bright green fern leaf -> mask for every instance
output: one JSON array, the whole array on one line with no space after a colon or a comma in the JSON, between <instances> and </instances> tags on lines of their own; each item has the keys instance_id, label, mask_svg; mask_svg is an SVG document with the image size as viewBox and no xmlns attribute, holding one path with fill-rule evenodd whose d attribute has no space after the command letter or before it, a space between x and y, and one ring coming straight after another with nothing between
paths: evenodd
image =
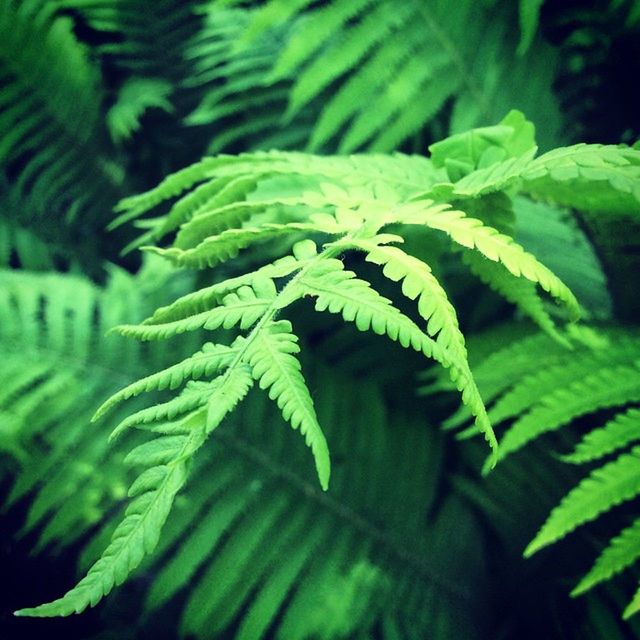
<instances>
[{"instance_id":1,"label":"bright green fern leaf","mask_svg":"<svg viewBox=\"0 0 640 640\"><path fill-rule=\"evenodd\" d=\"M625 529L616 537L612 539L610 543L599 556L591 570L586 574L572 592L574 596L580 595L602 582L610 579L615 575L636 562L640 557L640 520L636 520L632 525Z\"/></svg>"},{"instance_id":2,"label":"bright green fern leaf","mask_svg":"<svg viewBox=\"0 0 640 640\"><path fill-rule=\"evenodd\" d=\"M525 551L525 555L529 556L544 547L562 538L579 526L597 517L605 511L623 502L631 499L640 493L640 448L635 448L630 452L596 470L568 494L550 515L538 534Z\"/></svg>"}]
</instances>

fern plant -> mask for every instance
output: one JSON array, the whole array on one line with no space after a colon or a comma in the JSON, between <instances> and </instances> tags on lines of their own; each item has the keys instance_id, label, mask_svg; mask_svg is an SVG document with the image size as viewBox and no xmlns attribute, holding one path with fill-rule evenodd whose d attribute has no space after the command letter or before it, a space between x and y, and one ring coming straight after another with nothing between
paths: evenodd
<instances>
[{"instance_id":1,"label":"fern plant","mask_svg":"<svg viewBox=\"0 0 640 640\"><path fill-rule=\"evenodd\" d=\"M475 426L495 449L495 438L467 360L465 344L454 311L440 282L434 277L428 263L401 250L401 230L407 227L438 234L503 270L486 272L499 289L519 277L540 287L576 314L579 308L574 296L556 276L506 235L464 212L465 208L489 217L482 204L493 206L495 193L506 188L593 210L612 202L624 206L638 195L626 189L639 167L638 152L623 147L583 146L553 151L534 159L533 127L514 111L501 125L445 140L432 148L432 159L404 157L318 157L276 152L207 159L166 179L155 189L122 202L119 223L132 219L193 187L192 191L177 199L166 213L147 222L143 240L160 239L178 230L170 247L152 249L179 266L202 268L224 263L257 242L288 239L293 252L247 273L235 276L189 294L160 309L141 324L120 326L119 333L148 341L196 330L238 329L246 332L229 341L208 343L193 356L124 388L98 409L97 418L126 399L154 389L178 388L193 378L172 400L134 413L116 426L114 436L136 427L157 435L128 454L129 461L146 467L128 492L133 500L102 556L75 588L55 602L19 612L23 615L66 615L96 603L131 572L155 546L176 495L186 482L189 462L211 434L257 382L277 404L286 420L301 431L313 454L321 486L327 489L330 470L328 447L298 360L299 343L291 324L283 316L294 303L312 297L317 310L338 314L362 331L372 330L438 361L446 368L475 419ZM339 257L349 251L363 252L409 299L418 300L417 317L426 330L347 267ZM600 201L583 197L594 181L599 182ZM542 302L533 316L553 324ZM567 189L569 183L579 184L583 189Z\"/></svg>"},{"instance_id":2,"label":"fern plant","mask_svg":"<svg viewBox=\"0 0 640 640\"><path fill-rule=\"evenodd\" d=\"M66 596L20 615L65 615L93 605L135 571L137 579L105 603L111 633L123 638L173 631L180 636L262 638L485 638L535 634L515 603L519 580L548 577L539 564L512 560L552 504L575 483L583 464L588 477L563 502L528 550L532 552L579 527L572 551L579 555L585 516L611 526L619 513L633 516L633 504L599 514L634 494L636 407L637 335L614 324L623 316L634 322L640 152L637 146L579 145L539 154L532 125L516 112L485 128L513 106L525 108L537 125L543 151L577 139L634 141L633 101L610 117L615 73L632 78L615 48L637 28L637 3L613 1L592 13L533 0L448 3L378 0L264 2L145 0L0 0L0 354L0 487L8 490L0 517L41 551L78 555L83 578ZM632 516L576 590L607 584L568 607L556 592L537 637L617 638L640 630L615 618L625 583L604 579L635 563L638 524ZM436 431L451 388L462 394L463 407L448 424L462 429L459 442ZM525 323L465 341L505 312L529 318L543 331L538 336ZM487 448L466 438L483 433L500 468L485 482L474 478ZM411 150L418 155L323 156L260 150L274 148L323 152ZM562 453L585 428L598 427L557 463L546 454L554 430ZM415 399L412 375L433 360L423 377L431 396ZM492 425L508 421L516 431L497 450ZM108 236L103 230L111 208L122 194L146 191L123 201ZM117 255L124 246L154 253L135 277L139 255ZM240 155L209 157L170 176L205 153L226 150ZM20 636L43 622L11 620ZM564 324L582 313L593 329ZM131 620L109 614L124 603ZM568 390L546 405L555 384ZM492 616L493 600L510 612ZM124 336L103 336L114 323ZM32 599L55 597L53 586ZM8 616L0 616L0 636L4 637ZM606 285L597 258L605 260Z\"/></svg>"}]
</instances>

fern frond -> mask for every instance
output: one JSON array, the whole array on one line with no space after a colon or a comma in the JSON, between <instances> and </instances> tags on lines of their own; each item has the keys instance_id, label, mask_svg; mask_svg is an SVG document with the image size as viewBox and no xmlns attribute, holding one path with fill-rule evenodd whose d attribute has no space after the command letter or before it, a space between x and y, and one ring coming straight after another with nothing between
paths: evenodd
<instances>
[{"instance_id":1,"label":"fern frond","mask_svg":"<svg viewBox=\"0 0 640 640\"><path fill-rule=\"evenodd\" d=\"M574 296L564 284L547 268L512 239L493 228L485 225L479 220L469 217L463 212L450 209L442 211L416 208L405 216L401 216L401 221L407 224L423 224L431 228L445 232L457 243L466 248L476 249L490 260L502 263L510 273L518 277L523 276L530 281L538 284L558 300L565 303L575 317L580 316L580 307Z\"/></svg>"},{"instance_id":2,"label":"fern frond","mask_svg":"<svg viewBox=\"0 0 640 640\"><path fill-rule=\"evenodd\" d=\"M497 445L490 423L486 415L482 401L466 364L466 359L460 357L454 352L447 351L425 333L409 318L396 309L390 301L376 292L369 283L356 277L354 273L345 270L341 260L326 260L315 270L309 270L299 279L299 286L303 295L310 295L316 297L315 310L341 314L346 321L354 322L359 331L371 330L378 335L386 335L406 348L411 348L422 353L427 357L435 359L449 369L451 377L462 394L463 402L468 405L477 420L477 425L494 452Z\"/></svg>"},{"instance_id":3,"label":"fern frond","mask_svg":"<svg viewBox=\"0 0 640 640\"><path fill-rule=\"evenodd\" d=\"M576 586L571 593L572 597L581 595L598 584L611 578L636 562L640 557L640 520L636 520L633 524L622 531L619 535L612 539L608 546L603 550L591 569Z\"/></svg>"},{"instance_id":4,"label":"fern frond","mask_svg":"<svg viewBox=\"0 0 640 640\"><path fill-rule=\"evenodd\" d=\"M296 336L291 333L292 327L288 321L279 321L262 325L246 351L245 359L252 368L252 374L262 389L269 389L269 397L277 403L284 417L294 429L299 428L314 456L321 485L325 491L328 487L330 467L328 446L317 419L311 397L301 372L301 367L294 355L300 351Z\"/></svg>"},{"instance_id":5,"label":"fern frond","mask_svg":"<svg viewBox=\"0 0 640 640\"><path fill-rule=\"evenodd\" d=\"M553 511L546 522L525 551L525 556L529 556L544 547L562 538L583 524L598 517L602 513L623 502L631 499L640 493L640 466L638 462L640 455L640 448L636 447L630 452L594 471L569 493Z\"/></svg>"},{"instance_id":6,"label":"fern frond","mask_svg":"<svg viewBox=\"0 0 640 640\"><path fill-rule=\"evenodd\" d=\"M576 464L581 464L600 459L625 447L640 437L640 409L632 408L624 413L618 414L602 427L591 431L577 444L573 452L563 457L564 461Z\"/></svg>"},{"instance_id":7,"label":"fern frond","mask_svg":"<svg viewBox=\"0 0 640 640\"><path fill-rule=\"evenodd\" d=\"M204 268L225 262L220 282L177 298L137 325L121 325L120 333L141 339L164 338L204 328L213 332L210 345L191 356L125 387L98 410L98 416L147 391L182 389L161 404L152 399L148 406L117 420L112 436L122 434L134 440L133 427L157 434L157 439L134 449L127 459L148 466L131 491L158 492L175 468L176 482L159 499L159 517L149 516L160 526L186 477L186 466L204 440L238 406L256 380L293 428L300 430L314 458L321 489L327 490L330 471L329 453L322 427L336 418L327 408L320 412L298 362L299 340L287 318L293 309L305 309L305 298L313 298L316 311L329 311L362 330L385 336L443 365L496 457L496 439L468 361L466 345L445 288L431 269L444 246L437 236L447 235L457 244L504 267L510 275L539 285L575 313L580 305L561 280L509 236L479 219L497 220L483 211L496 200L507 213L517 183L509 181L509 191L478 201L453 195L443 148L450 148L458 171L473 171L478 158L457 159L459 141L451 140L439 150L439 162L411 156L317 157L302 153L260 152L206 159L165 179L158 187L123 202L117 224L137 218L168 201L170 205L155 219L137 221L149 240L165 242L150 249L181 266ZM309 544L293 553L291 563L280 571L273 567L274 555L263 550L272 527L281 528L290 502L288 497L265 504L260 526L234 510L217 523L219 539L230 543L210 564L200 535L193 541L194 557L180 574L181 582L196 574L196 564L209 563L186 604L185 632L201 632L216 617L219 630L227 628L255 585L271 595L256 595L241 633L266 631L288 598L290 587L307 569L315 574L314 543L323 548L332 525L325 519L315 520L306 537ZM25 611L37 615L78 610L100 599L112 586L110 577L123 561L131 570L143 560L136 540L144 538L144 527L120 550L119 526L114 528L113 546L76 589L55 604ZM382 267L383 274L415 305L415 311L401 311L370 282L344 266L342 255L352 250L365 251L367 261ZM488 168L494 166L494 149L503 159L531 146L532 128L517 112L497 127L499 144L488 143L481 155ZM427 236L420 258L392 245L406 238ZM387 580L375 561L362 571L371 577L371 599ZM241 250L261 241L274 240L256 260L239 255ZM299 515L291 524L290 536L311 522L310 515ZM230 577L211 600L211 582L222 574ZM262 583L259 573L243 581L252 565L271 576ZM625 387L612 399L600 398L596 407L619 403ZM344 585L347 573L332 566L330 575ZM576 405L557 426L589 407ZM182 454L179 449L198 434L198 443ZM271 429L258 432L268 440L282 437ZM238 537L231 539L221 529L238 526ZM488 380L493 397L506 387ZM385 477L379 464L371 466L371 476ZM107 589L96 587L103 565ZM635 368L635 359L619 364L620 371ZM222 441L233 436L217 429L215 437ZM418 561L418 573L432 573ZM340 472L335 482L340 486L346 481ZM398 484L408 491L408 478ZM232 330L230 338L218 329ZM304 492L316 490L306 483ZM263 458L253 451L254 462Z\"/></svg>"},{"instance_id":8,"label":"fern frond","mask_svg":"<svg viewBox=\"0 0 640 640\"><path fill-rule=\"evenodd\" d=\"M443 202L424 199L424 195L442 178L442 171L423 159L395 156L316 157L300 153L258 152L232 157L211 158L168 179L156 189L123 203L123 220L134 217L197 184L195 190L177 201L167 215L154 222L163 235L181 226L171 247L153 250L179 264L203 268L231 259L254 242L291 235L296 239L307 236L336 236L319 254L313 249L261 268L258 272L270 277L291 279L282 286L271 281L269 296L254 298L252 275L236 277L183 298L139 326L121 328L121 332L144 339L167 336L199 328L256 328L249 336L246 352L276 314L303 296L316 297L316 309L340 313L346 321L354 321L359 330L385 335L446 365L454 383L477 419L477 426L495 448L495 440L481 398L468 365L465 347L454 310L427 263L387 245L400 237L380 233L386 225L416 225L445 232L458 243L504 265L514 277L523 277L541 286L576 313L580 306L565 285L511 238ZM404 294L417 301L418 312L427 323L427 334L364 281L343 268L336 255L353 248L367 251L368 260L383 266L383 273L395 281L401 280ZM512 113L497 128L505 139L503 154L531 147L532 129L521 114ZM552 323L543 310L530 303L528 307L543 325ZM278 222L292 213L291 222ZM446 144L455 150L458 143L453 141ZM245 347L237 360L244 361Z\"/></svg>"},{"instance_id":9,"label":"fern frond","mask_svg":"<svg viewBox=\"0 0 640 640\"><path fill-rule=\"evenodd\" d=\"M598 333L586 327L576 327L568 333L574 349L563 351L549 339L540 335L518 340L486 359L484 365L476 367L476 375L481 389L484 381L490 382L489 415L496 425L515 416L500 442L499 459L503 459L540 436L582 419L602 409L618 411L601 427L595 428L580 440L572 453L561 458L574 464L603 462L566 495L551 513L537 535L524 551L527 557L558 541L619 505L633 499L640 493L639 447L624 451L640 437L637 404L640 400L639 367L640 342L636 331L618 328L600 328ZM573 590L572 595L581 595L635 564L640 555L638 540L638 521L626 528L605 547L591 569ZM513 361L517 378L504 364ZM460 412L455 419L456 425L465 418ZM629 605L624 615L632 615L633 606ZM612 454L619 454L612 461L605 461Z\"/></svg>"},{"instance_id":10,"label":"fern frond","mask_svg":"<svg viewBox=\"0 0 640 640\"><path fill-rule=\"evenodd\" d=\"M288 23L280 23L280 3L275 0L250 16L247 31L253 35L252 45L263 48L271 35L285 41L274 54L275 62L267 82L289 85L289 104L285 117L290 121L313 107L321 95L329 95L315 127L311 126L311 149L316 150L333 143L340 133L340 151L347 153L364 146L381 151L390 151L440 114L447 99L452 98L454 103L452 128L457 131L464 130L496 117L515 104L554 104L550 94L551 78L537 49L513 63L515 43L504 37L512 19L505 7L483 7L471 2L462 2L454 16L438 3L405 2L400 8L389 0L334 0L321 8L311 8L305 3L287 9ZM499 94L496 81L483 76L483 62L490 59L500 77L509 77L512 91L507 97ZM560 119L551 107L544 115L549 126ZM251 84L251 93L263 90L264 81L258 76ZM508 70L499 63L507 59L513 62ZM555 53L549 50L544 52L547 60ZM240 52L247 56L253 48L246 48ZM539 73L526 74L534 66Z\"/></svg>"},{"instance_id":11,"label":"fern frond","mask_svg":"<svg viewBox=\"0 0 640 640\"><path fill-rule=\"evenodd\" d=\"M558 429L572 420L575 416L628 402L640 402L640 385L639 378L640 368L637 364L633 366L625 365L603 367L600 371L574 381L565 387L558 389L547 396L527 414L518 419L501 440L499 455L501 459L523 447L527 443L545 433Z\"/></svg>"},{"instance_id":12,"label":"fern frond","mask_svg":"<svg viewBox=\"0 0 640 640\"><path fill-rule=\"evenodd\" d=\"M624 146L579 144L570 147L550 151L533 161L522 174L524 190L535 198L554 202L563 206L573 207L588 213L611 214L632 214L637 215L640 210L640 189L638 185L640 177L640 151Z\"/></svg>"},{"instance_id":13,"label":"fern frond","mask_svg":"<svg viewBox=\"0 0 640 640\"><path fill-rule=\"evenodd\" d=\"M152 552L156 546L164 523L168 516L175 496L187 480L187 462L203 443L206 435L200 416L196 416L196 421L189 436L163 436L152 442L154 446L152 455L148 448L138 453L134 450L130 458L131 463L156 464L143 472L129 489L129 497L134 498L127 509L125 517L114 533L108 547L82 580L70 591L58 600L37 607L18 610L15 615L43 617L64 616L81 612L89 606L94 606L117 585L121 584L140 563L144 556Z\"/></svg>"}]
</instances>

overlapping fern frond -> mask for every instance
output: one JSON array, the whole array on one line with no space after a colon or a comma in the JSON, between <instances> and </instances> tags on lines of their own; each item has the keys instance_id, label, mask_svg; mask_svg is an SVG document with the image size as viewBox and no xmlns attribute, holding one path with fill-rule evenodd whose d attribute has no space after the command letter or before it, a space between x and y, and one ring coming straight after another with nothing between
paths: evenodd
<instances>
[{"instance_id":1,"label":"overlapping fern frond","mask_svg":"<svg viewBox=\"0 0 640 640\"><path fill-rule=\"evenodd\" d=\"M156 575L145 596L145 608L149 618L171 603L179 603L179 635L210 639L230 631L240 638L280 637L289 639L313 637L338 638L366 630L391 638L450 637L457 633L469 638L482 638L483 608L472 597L485 581L480 537L473 535L474 520L455 498L438 505L436 487L441 468L443 435L426 428L414 413L398 407L398 428L388 428L391 417L375 373L361 388L369 400L364 406L340 376L318 364L311 366L310 385L325 390L317 403L318 415L332 440L334 455L341 461L333 475L331 495L320 491L306 462L306 448L284 430L266 431L263 424L276 422L278 410L263 394L252 393L234 413L225 429L213 431L211 443L194 462L190 489L177 504L161 536L154 556L144 561L144 568ZM83 565L90 566L119 525L117 513L108 519L83 552ZM143 467L165 453L145 444L133 457L144 457ZM134 489L148 488L155 478L145 481Z\"/></svg>"},{"instance_id":2,"label":"overlapping fern frond","mask_svg":"<svg viewBox=\"0 0 640 640\"><path fill-rule=\"evenodd\" d=\"M258 59L254 74L241 76L242 90L251 87L253 97L272 95L277 104L281 98L277 88L283 82L288 89L288 105L284 118L289 132L304 136L304 121L297 117L315 101L324 104L316 124L307 139L309 150L334 149L347 153L363 148L384 152L398 148L402 142L445 113L448 103L454 103L451 118L446 115L444 129L456 132L496 120L511 107L527 108L535 121L546 128L541 135L546 146L559 132L560 118L551 89L553 78L550 58L556 55L550 46L541 45L516 58L518 19L512 3L459 2L453 12L447 2L408 1L400 5L390 0L336 0L317 6L307 1L285 3L275 0L253 9L236 9L236 15L247 14L250 18L241 40L227 55L222 47L218 50L225 60L218 68L217 77ZM211 21L229 4L226 0L211 7ZM526 18L527 41L533 37L536 21ZM285 40L274 52L270 40L275 37ZM278 118L270 115L275 126ZM210 104L201 111L210 112ZM217 74L213 62L211 72Z\"/></svg>"},{"instance_id":3,"label":"overlapping fern frond","mask_svg":"<svg viewBox=\"0 0 640 640\"><path fill-rule=\"evenodd\" d=\"M636 498L640 493L640 486L637 442L640 438L640 333L631 329L599 328L597 332L583 328L574 330L572 351L560 350L546 337L535 334L519 340L488 357L475 368L476 380L489 406L488 414L494 425L507 424L507 429L500 441L499 458L504 458L524 448L533 440L591 416L590 424L597 425L578 440L573 451L562 456L565 462L590 466L590 470L586 477L566 495L553 511L524 553L529 556L554 543L621 504ZM640 556L639 522L637 518L617 535L602 552L591 569L573 590L572 595L579 595L634 565ZM640 598L636 595L624 612L626 618L638 611ZM451 421L452 426L463 419L460 414Z\"/></svg>"},{"instance_id":4,"label":"overlapping fern frond","mask_svg":"<svg viewBox=\"0 0 640 640\"><path fill-rule=\"evenodd\" d=\"M133 372L168 360L163 349L146 350L144 344L104 336L104 329L136 310L138 314L177 287L155 261L135 279L115 271L108 289L101 290L80 277L7 272L2 275L2 386L3 445L12 442L18 468L6 508L27 494L34 495L23 530L39 530L38 547L72 545L101 519L104 523L85 549L83 564L91 563L107 544L107 550L56 613L66 614L83 609L124 579L156 545L157 555L144 564L158 573L145 598L149 614L182 593L186 596L180 620L180 633L206 639L234 627L239 638L262 638L270 631L283 638L340 637L373 628L387 638L481 636L483 608L470 599L485 579L473 517L454 498L437 507L435 500L443 437L400 409L399 430L390 428L383 391L373 376L361 389L369 400L364 406L340 377L318 365L312 367L311 386L324 389L316 410L332 437L334 454L341 462L335 472L330 496L317 489L305 459L305 448L282 429L275 433L262 427L274 421L276 409L263 394L253 394L236 413L225 432L214 432L212 445L195 460L191 491L179 502L161 537L162 522L191 465L191 449L198 446L208 426L197 411L187 418L155 405L152 420L144 408L135 420L157 436L146 443L122 434L115 453L87 422L94 396L107 393ZM164 376L150 375L124 389L122 396L177 386L187 376L207 375L234 352L230 349L206 347ZM280 320L254 349L250 363L262 384L270 383L262 372L275 358L294 380L299 370L292 355L298 347ZM207 384L216 414L245 392L250 370L244 369L224 387ZM289 384L280 395L282 412L311 402L304 387ZM131 502L121 523L113 507L124 499L129 465L143 469L128 491ZM452 532L456 531L455 553L450 557ZM117 454L133 447L124 460Z\"/></svg>"}]
</instances>

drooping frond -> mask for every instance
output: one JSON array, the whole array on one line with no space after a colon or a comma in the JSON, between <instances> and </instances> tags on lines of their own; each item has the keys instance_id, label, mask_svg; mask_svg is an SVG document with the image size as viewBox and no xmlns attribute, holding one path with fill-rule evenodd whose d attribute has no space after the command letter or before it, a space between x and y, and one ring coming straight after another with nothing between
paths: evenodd
<instances>
[{"instance_id":1,"label":"drooping frond","mask_svg":"<svg viewBox=\"0 0 640 640\"><path fill-rule=\"evenodd\" d=\"M355 242L342 244L346 248L356 248L370 251L368 259L389 264L394 258L396 269L391 274L394 281L399 274L405 274L404 282L410 282L402 289L407 296L414 299L421 287L429 286L431 295L436 299L427 303L420 298L418 304L419 313L427 322L427 332L433 335L438 334L436 342L423 332L415 323L400 312L385 298L379 295L367 281L356 278L354 273L344 270L342 262L338 260L325 261L318 270L310 270L299 280L303 294L316 297L316 310L341 314L345 320L354 322L360 331L372 329L374 333L387 336L407 348L411 348L437 360L449 369L452 380L462 395L462 399L476 418L476 424L491 446L495 448L495 439L480 396L467 363L463 337L458 328L455 313L449 303L443 290L432 275L428 265L402 252L394 253L395 247L380 246L375 243ZM409 273L415 278L418 273L420 284L408 279Z\"/></svg>"},{"instance_id":2,"label":"drooping frond","mask_svg":"<svg viewBox=\"0 0 640 640\"><path fill-rule=\"evenodd\" d=\"M328 447L318 421L311 396L302 375L300 365L294 354L300 351L297 338L291 333L292 327L288 321L268 322L259 329L246 352L246 360L252 368L252 375L262 389L269 389L269 397L277 403L285 419L290 422L294 429L299 428L314 456L321 485L325 491L328 487L330 468Z\"/></svg>"},{"instance_id":3,"label":"drooping frond","mask_svg":"<svg viewBox=\"0 0 640 640\"><path fill-rule=\"evenodd\" d=\"M89 606L94 606L117 585L121 584L140 563L144 557L155 549L177 492L183 487L187 477L187 463L204 441L205 431L203 421L199 418L188 435L162 436L135 449L128 456L130 464L143 464L148 466L130 487L128 495L132 500L127 508L125 516L114 532L109 545L84 578L60 599L37 607L20 610L15 614L41 617L64 616L81 612Z\"/></svg>"},{"instance_id":4,"label":"drooping frond","mask_svg":"<svg viewBox=\"0 0 640 640\"><path fill-rule=\"evenodd\" d=\"M558 300L565 303L576 318L579 314L579 306L573 294L552 272L511 238L491 227L484 225L480 220L469 217L462 211L450 209L433 211L423 207L409 206L410 212L406 215L401 215L400 221L409 224L421 224L444 232L461 246L476 250L489 260L502 263L513 276L521 277L538 284Z\"/></svg>"}]
</instances>

